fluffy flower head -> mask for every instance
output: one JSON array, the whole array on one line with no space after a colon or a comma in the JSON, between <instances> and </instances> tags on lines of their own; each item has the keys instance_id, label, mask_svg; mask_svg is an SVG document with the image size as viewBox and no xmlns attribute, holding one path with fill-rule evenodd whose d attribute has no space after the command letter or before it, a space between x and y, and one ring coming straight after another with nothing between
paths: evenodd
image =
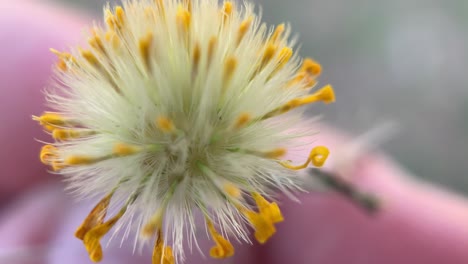
<instances>
[{"instance_id":1,"label":"fluffy flower head","mask_svg":"<svg viewBox=\"0 0 468 264\"><path fill-rule=\"evenodd\" d=\"M284 25L270 28L261 23L251 4L238 4L228 1L220 4L215 0L130 0L114 8L105 8L105 26L96 25L90 30L89 47L73 49L70 53L52 50L58 57L54 85L47 89L47 98L52 111L35 118L53 136L54 142L44 146L40 154L41 160L55 171L65 176L71 189L83 197L103 196L74 234L82 240L92 261L102 260L101 238L112 229L119 231L126 226L134 230L138 238L154 240L153 263L172 263L183 258L183 241L196 241L195 213L202 215L207 230L215 243L209 254L216 258L226 258L235 254L229 238L248 240L247 227L252 226L257 242L264 243L276 232L275 223L284 220L277 204L266 199L276 190L287 192L298 188L295 180L298 170L310 165L321 166L329 154L324 146L314 147L305 163L296 166L282 159L288 149L312 132L301 128L301 106L320 101L327 103L334 101L334 94L330 85L309 93L322 69L315 60L298 58L294 53L289 28ZM106 216L114 208L112 216Z\"/></svg>"}]
</instances>

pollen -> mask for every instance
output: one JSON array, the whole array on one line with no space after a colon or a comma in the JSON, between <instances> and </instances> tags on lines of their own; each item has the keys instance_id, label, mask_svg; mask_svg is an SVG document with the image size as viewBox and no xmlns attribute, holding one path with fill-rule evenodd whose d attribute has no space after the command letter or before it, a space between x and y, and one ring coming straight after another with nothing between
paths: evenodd
<instances>
[{"instance_id":1,"label":"pollen","mask_svg":"<svg viewBox=\"0 0 468 264\"><path fill-rule=\"evenodd\" d=\"M181 6L179 6L178 9L176 16L177 22L180 27L183 31L183 32L187 33L189 29L190 25L191 15L189 11L185 9Z\"/></svg>"},{"instance_id":2,"label":"pollen","mask_svg":"<svg viewBox=\"0 0 468 264\"><path fill-rule=\"evenodd\" d=\"M182 264L185 258L185 250L197 244L200 236L206 235L213 243L208 255L218 260L234 256L234 245L230 242L251 243L248 228L252 228L256 241L266 243L276 232L276 225L284 218L277 203L268 198L287 190L294 194L304 189L298 170L324 166L330 151L324 146L310 146L311 151L297 164L285 160L286 153L299 150L317 131L301 122L306 107L314 103L331 103L336 100L332 85L315 88L323 67L313 59L301 58L287 22L273 26L265 24L257 13L258 8L248 0L238 3L231 0L124 0L121 5L106 5L102 20L85 31L84 45L75 47L72 42L68 51L50 50L57 56L53 81L45 91L48 110L33 118L50 136L50 142L43 145L38 158L52 170L66 178L67 187L83 199L101 197L74 233L82 242L91 260L97 262L103 259L102 237L112 238L123 232L124 238L136 236L136 248L149 241L154 242L152 264ZM203 214L207 232L200 232L195 220L198 213Z\"/></svg>"},{"instance_id":3,"label":"pollen","mask_svg":"<svg viewBox=\"0 0 468 264\"><path fill-rule=\"evenodd\" d=\"M84 235L83 242L91 260L94 262L100 262L103 257L102 247L100 241L104 235L106 235L110 230L120 219L124 214L126 210L126 206L119 211L119 213L107 221L103 223L97 225L92 228Z\"/></svg>"},{"instance_id":4,"label":"pollen","mask_svg":"<svg viewBox=\"0 0 468 264\"><path fill-rule=\"evenodd\" d=\"M266 158L273 159L277 159L287 154L287 149L283 148L276 148L276 149L266 152L263 153L263 156Z\"/></svg>"},{"instance_id":5,"label":"pollen","mask_svg":"<svg viewBox=\"0 0 468 264\"><path fill-rule=\"evenodd\" d=\"M252 119L252 115L249 113L248 113L245 112L240 114L235 123L234 126L235 129L240 129L246 126Z\"/></svg>"},{"instance_id":6,"label":"pollen","mask_svg":"<svg viewBox=\"0 0 468 264\"><path fill-rule=\"evenodd\" d=\"M160 130L165 133L172 133L175 131L175 127L173 121L167 117L161 116L157 118L157 125Z\"/></svg>"},{"instance_id":7,"label":"pollen","mask_svg":"<svg viewBox=\"0 0 468 264\"><path fill-rule=\"evenodd\" d=\"M81 138L87 136L92 135L95 133L93 131L89 130L83 130L65 129L54 129L52 133L52 137L57 140L62 141Z\"/></svg>"},{"instance_id":8,"label":"pollen","mask_svg":"<svg viewBox=\"0 0 468 264\"><path fill-rule=\"evenodd\" d=\"M151 47L153 40L153 35L152 33L148 33L145 37L141 38L139 42L139 51L142 58L145 66L148 71L152 70L151 69Z\"/></svg>"},{"instance_id":9,"label":"pollen","mask_svg":"<svg viewBox=\"0 0 468 264\"><path fill-rule=\"evenodd\" d=\"M114 192L111 192L111 193L107 195L100 201L98 203L92 210L75 232L75 236L81 240L83 240L86 234L87 233L93 228L103 223L106 216L107 211L109 204Z\"/></svg>"},{"instance_id":10,"label":"pollen","mask_svg":"<svg viewBox=\"0 0 468 264\"><path fill-rule=\"evenodd\" d=\"M225 88L232 78L237 67L238 62L236 57L232 56L226 60L224 67L224 79L223 77L224 82L224 86Z\"/></svg>"},{"instance_id":11,"label":"pollen","mask_svg":"<svg viewBox=\"0 0 468 264\"><path fill-rule=\"evenodd\" d=\"M113 153L116 155L122 157L132 155L142 151L141 147L127 144L122 143L118 143L114 146Z\"/></svg>"},{"instance_id":12,"label":"pollen","mask_svg":"<svg viewBox=\"0 0 468 264\"><path fill-rule=\"evenodd\" d=\"M100 161L102 159L94 157L82 155L74 155L66 158L64 163L67 165L73 166L74 165L90 165Z\"/></svg>"},{"instance_id":13,"label":"pollen","mask_svg":"<svg viewBox=\"0 0 468 264\"><path fill-rule=\"evenodd\" d=\"M281 165L289 169L294 170L300 170L306 168L311 162L314 166L318 167L322 167L327 159L329 154L329 149L324 146L319 146L314 148L313 148L310 153L308 158L304 164L295 166L294 165L290 165L289 162L280 162Z\"/></svg>"},{"instance_id":14,"label":"pollen","mask_svg":"<svg viewBox=\"0 0 468 264\"><path fill-rule=\"evenodd\" d=\"M276 43L280 38L284 32L285 30L285 26L284 24L280 24L275 30L271 38L271 42L274 43Z\"/></svg>"},{"instance_id":15,"label":"pollen","mask_svg":"<svg viewBox=\"0 0 468 264\"><path fill-rule=\"evenodd\" d=\"M241 23L239 28L238 31L237 41L237 45L241 44L240 43L244 38L244 37L250 28L253 21L253 17L249 17Z\"/></svg>"},{"instance_id":16,"label":"pollen","mask_svg":"<svg viewBox=\"0 0 468 264\"><path fill-rule=\"evenodd\" d=\"M174 264L175 262L173 255L172 249L171 247L164 244L164 240L163 240L161 231L158 231L158 233L156 241L153 250L152 260L152 264Z\"/></svg>"},{"instance_id":17,"label":"pollen","mask_svg":"<svg viewBox=\"0 0 468 264\"><path fill-rule=\"evenodd\" d=\"M211 248L210 251L210 256L214 258L221 259L227 258L233 256L234 254L234 248L232 244L217 232L213 224L210 220L206 219L208 230L212 238L216 245Z\"/></svg>"}]
</instances>

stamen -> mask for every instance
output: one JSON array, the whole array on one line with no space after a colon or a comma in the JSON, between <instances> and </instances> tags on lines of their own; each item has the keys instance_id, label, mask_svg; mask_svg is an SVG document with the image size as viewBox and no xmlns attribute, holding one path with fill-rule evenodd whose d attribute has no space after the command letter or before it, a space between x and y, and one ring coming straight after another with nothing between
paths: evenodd
<instances>
[{"instance_id":1,"label":"stamen","mask_svg":"<svg viewBox=\"0 0 468 264\"><path fill-rule=\"evenodd\" d=\"M83 130L65 129L54 129L52 135L54 139L63 141L73 139L81 138L83 137L92 135L96 133L96 132L89 130Z\"/></svg>"},{"instance_id":2,"label":"stamen","mask_svg":"<svg viewBox=\"0 0 468 264\"><path fill-rule=\"evenodd\" d=\"M287 152L288 151L284 148L278 148L271 151L263 152L261 152L262 156L269 159L276 159L280 158L286 154Z\"/></svg>"},{"instance_id":3,"label":"stamen","mask_svg":"<svg viewBox=\"0 0 468 264\"><path fill-rule=\"evenodd\" d=\"M150 73L151 70L151 56L150 51L151 53L151 47L153 40L153 34L150 32L148 32L146 36L140 39L139 44L139 48L140 54L142 58L146 68Z\"/></svg>"},{"instance_id":4,"label":"stamen","mask_svg":"<svg viewBox=\"0 0 468 264\"><path fill-rule=\"evenodd\" d=\"M327 85L315 93L311 95L299 98L292 99L284 105L268 113L262 117L263 120L269 118L282 114L301 106L321 101L327 104L331 103L335 101L335 97L333 89L331 85Z\"/></svg>"},{"instance_id":5,"label":"stamen","mask_svg":"<svg viewBox=\"0 0 468 264\"><path fill-rule=\"evenodd\" d=\"M172 249L170 246L164 245L164 241L162 237L162 233L159 229L158 232L158 236L155 243L153 250L152 259L152 264L174 264L175 262L173 255Z\"/></svg>"},{"instance_id":6,"label":"stamen","mask_svg":"<svg viewBox=\"0 0 468 264\"><path fill-rule=\"evenodd\" d=\"M223 81L224 85L223 84L223 89L226 89L227 87L227 86L232 78L237 67L237 58L233 56L231 56L226 59L224 67Z\"/></svg>"},{"instance_id":7,"label":"stamen","mask_svg":"<svg viewBox=\"0 0 468 264\"><path fill-rule=\"evenodd\" d=\"M313 148L310 153L308 158L304 164L295 166L290 164L290 163L285 161L281 162L279 162L279 164L286 168L293 170L300 170L306 168L311 162L314 166L318 167L322 167L324 164L327 158L328 158L329 152L328 148L327 148L323 146L318 146L314 148Z\"/></svg>"},{"instance_id":8,"label":"stamen","mask_svg":"<svg viewBox=\"0 0 468 264\"><path fill-rule=\"evenodd\" d=\"M224 2L222 11L223 15L223 20L225 24L227 20L231 15L233 9L233 5L231 1L228 1Z\"/></svg>"},{"instance_id":9,"label":"stamen","mask_svg":"<svg viewBox=\"0 0 468 264\"><path fill-rule=\"evenodd\" d=\"M279 54L279 60L278 64L277 69L278 70L282 69L289 61L293 54L293 50L289 47L286 47L282 48Z\"/></svg>"},{"instance_id":10,"label":"stamen","mask_svg":"<svg viewBox=\"0 0 468 264\"><path fill-rule=\"evenodd\" d=\"M252 117L250 113L243 112L245 113L241 113L237 119L234 125L234 129L240 129L246 126L252 119Z\"/></svg>"},{"instance_id":11,"label":"stamen","mask_svg":"<svg viewBox=\"0 0 468 264\"><path fill-rule=\"evenodd\" d=\"M189 11L185 10L182 6L179 6L177 11L176 18L177 22L181 28L187 34L190 27L190 25L191 15Z\"/></svg>"},{"instance_id":12,"label":"stamen","mask_svg":"<svg viewBox=\"0 0 468 264\"><path fill-rule=\"evenodd\" d=\"M274 56L277 50L277 48L275 45L271 44L269 44L265 49L262 59L261 64L258 70L261 71L271 60Z\"/></svg>"},{"instance_id":13,"label":"stamen","mask_svg":"<svg viewBox=\"0 0 468 264\"><path fill-rule=\"evenodd\" d=\"M257 241L261 244L263 244L276 233L276 229L274 225L270 220L260 213L255 212L244 207L240 207L238 206L239 211L244 215L253 227L255 230L254 235Z\"/></svg>"},{"instance_id":14,"label":"stamen","mask_svg":"<svg viewBox=\"0 0 468 264\"><path fill-rule=\"evenodd\" d=\"M88 232L93 228L98 225L102 224L107 213L107 210L111 199L114 193L114 191L113 191L107 195L100 201L97 204L82 223L77 229L75 232L75 237L80 238L78 239L83 240L87 232Z\"/></svg>"},{"instance_id":15,"label":"stamen","mask_svg":"<svg viewBox=\"0 0 468 264\"><path fill-rule=\"evenodd\" d=\"M242 192L241 191L237 186L232 183L225 183L223 187L224 191L230 196L237 199L241 197L242 196Z\"/></svg>"},{"instance_id":16,"label":"stamen","mask_svg":"<svg viewBox=\"0 0 468 264\"><path fill-rule=\"evenodd\" d=\"M94 164L103 160L107 159L109 157L98 157L100 158L90 156L80 155L73 155L66 158L64 164L67 165L71 166L80 165L89 165Z\"/></svg>"},{"instance_id":17,"label":"stamen","mask_svg":"<svg viewBox=\"0 0 468 264\"><path fill-rule=\"evenodd\" d=\"M221 259L227 258L233 256L234 254L234 248L232 244L217 232L212 222L208 219L206 219L206 223L209 231L216 245L211 248L210 251L210 256L214 258Z\"/></svg>"},{"instance_id":18,"label":"stamen","mask_svg":"<svg viewBox=\"0 0 468 264\"><path fill-rule=\"evenodd\" d=\"M175 127L172 120L166 117L162 116L161 116L157 118L157 125L160 130L165 133L171 133L175 132Z\"/></svg>"},{"instance_id":19,"label":"stamen","mask_svg":"<svg viewBox=\"0 0 468 264\"><path fill-rule=\"evenodd\" d=\"M93 35L88 41L89 45L93 48L98 52L102 53L102 54L106 55L106 52L102 41L99 35L97 33L95 28Z\"/></svg>"},{"instance_id":20,"label":"stamen","mask_svg":"<svg viewBox=\"0 0 468 264\"><path fill-rule=\"evenodd\" d=\"M141 232L141 235L146 238L148 238L154 235L157 231L161 229L162 226L163 216L166 206L162 205L156 212L144 226Z\"/></svg>"},{"instance_id":21,"label":"stamen","mask_svg":"<svg viewBox=\"0 0 468 264\"><path fill-rule=\"evenodd\" d=\"M123 143L118 143L114 146L113 153L115 155L120 157L129 156L138 153L142 151L142 148L139 146L131 145Z\"/></svg>"},{"instance_id":22,"label":"stamen","mask_svg":"<svg viewBox=\"0 0 468 264\"><path fill-rule=\"evenodd\" d=\"M198 70L198 66L200 61L201 55L201 48L199 43L197 42L195 45L193 52L193 56L192 61L193 59L193 64L194 72L197 72Z\"/></svg>"},{"instance_id":23,"label":"stamen","mask_svg":"<svg viewBox=\"0 0 468 264\"><path fill-rule=\"evenodd\" d=\"M33 120L38 121L40 125L44 126L48 125L57 126L62 126L68 124L71 120L65 118L61 115L56 113L48 112L44 112L41 116L37 117L38 116L32 116Z\"/></svg>"},{"instance_id":24,"label":"stamen","mask_svg":"<svg viewBox=\"0 0 468 264\"><path fill-rule=\"evenodd\" d=\"M85 234L84 239L83 237L83 242L91 260L94 262L98 262L102 260L103 255L102 248L100 244L100 240L104 235L108 233L113 226L117 223L127 210L127 205L125 205L119 212L117 215L113 217L109 220L103 223L99 224L95 226Z\"/></svg>"},{"instance_id":25,"label":"stamen","mask_svg":"<svg viewBox=\"0 0 468 264\"><path fill-rule=\"evenodd\" d=\"M273 223L278 223L283 221L284 219L278 206L275 202L270 203L262 196L258 193L253 191L252 196L252 197L255 201L259 210L259 212Z\"/></svg>"},{"instance_id":26,"label":"stamen","mask_svg":"<svg viewBox=\"0 0 468 264\"><path fill-rule=\"evenodd\" d=\"M300 71L303 72L305 72L312 76L316 77L321 74L322 69L320 64L313 60L309 58L306 58L303 62L303 64Z\"/></svg>"},{"instance_id":27,"label":"stamen","mask_svg":"<svg viewBox=\"0 0 468 264\"><path fill-rule=\"evenodd\" d=\"M273 34L270 41L273 43L276 43L277 41L282 35L285 30L285 25L283 24L279 24L281 25L278 25Z\"/></svg>"},{"instance_id":28,"label":"stamen","mask_svg":"<svg viewBox=\"0 0 468 264\"><path fill-rule=\"evenodd\" d=\"M120 6L118 6L115 8L116 20L120 26L124 26L123 25L125 21L125 14L124 9Z\"/></svg>"},{"instance_id":29,"label":"stamen","mask_svg":"<svg viewBox=\"0 0 468 264\"><path fill-rule=\"evenodd\" d=\"M57 158L57 153L58 151L56 147L51 145L45 145L41 148L40 155L40 160L42 163L46 165L50 165L52 161L52 160Z\"/></svg>"},{"instance_id":30,"label":"stamen","mask_svg":"<svg viewBox=\"0 0 468 264\"><path fill-rule=\"evenodd\" d=\"M106 41L110 42L112 46L113 49L116 50L120 47L120 40L117 34L112 30L108 30L110 31L106 32L105 37Z\"/></svg>"},{"instance_id":31,"label":"stamen","mask_svg":"<svg viewBox=\"0 0 468 264\"><path fill-rule=\"evenodd\" d=\"M242 22L238 30L237 43L237 45L239 45L243 39L245 35L249 29L252 23L253 19L253 17L248 17L247 19Z\"/></svg>"},{"instance_id":32,"label":"stamen","mask_svg":"<svg viewBox=\"0 0 468 264\"><path fill-rule=\"evenodd\" d=\"M160 13L161 13L161 16L164 20L165 16L165 13L164 0L155 0L156 6L157 6Z\"/></svg>"},{"instance_id":33,"label":"stamen","mask_svg":"<svg viewBox=\"0 0 468 264\"><path fill-rule=\"evenodd\" d=\"M117 22L115 17L109 9L106 9L105 12L105 21L107 25L110 30L116 30L116 26Z\"/></svg>"},{"instance_id":34,"label":"stamen","mask_svg":"<svg viewBox=\"0 0 468 264\"><path fill-rule=\"evenodd\" d=\"M65 72L66 71L68 70L67 62L69 62L76 63L76 59L69 53L67 53L63 52L63 53L51 48L50 51L56 55L58 56L59 60L56 65L60 70Z\"/></svg>"},{"instance_id":35,"label":"stamen","mask_svg":"<svg viewBox=\"0 0 468 264\"><path fill-rule=\"evenodd\" d=\"M209 66L210 65L214 55L215 49L217 45L217 38L218 37L214 36L210 38L208 46L208 68Z\"/></svg>"},{"instance_id":36,"label":"stamen","mask_svg":"<svg viewBox=\"0 0 468 264\"><path fill-rule=\"evenodd\" d=\"M100 67L101 65L98 59L97 58L91 51L87 50L80 50L80 53L83 58L91 65L95 67Z\"/></svg>"}]
</instances>

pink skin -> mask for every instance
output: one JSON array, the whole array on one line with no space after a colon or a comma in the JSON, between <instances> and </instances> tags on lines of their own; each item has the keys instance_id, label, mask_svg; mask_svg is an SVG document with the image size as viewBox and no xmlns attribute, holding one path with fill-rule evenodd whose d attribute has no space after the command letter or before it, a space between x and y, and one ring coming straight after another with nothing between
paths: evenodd
<instances>
[{"instance_id":1,"label":"pink skin","mask_svg":"<svg viewBox=\"0 0 468 264\"><path fill-rule=\"evenodd\" d=\"M378 194L384 201L382 212L374 217L370 217L334 193L306 194L300 196L301 204L284 199L281 205L286 221L278 225L278 233L265 245L244 246L238 247L234 259L222 261L201 258L196 251L188 255L189 263L318 263L322 264L343 263L353 264L378 263L468 263L468 202L461 197L411 179L410 175L380 153L360 157L356 166L344 175L361 188ZM35 254L34 263L90 263L81 242L73 237L73 231L91 209L93 204L73 203L63 191L58 177L47 175L45 167L38 160L39 144L33 138L47 139L37 124L31 121L31 114L40 114L44 108L42 89L49 78L55 57L47 51L51 47L62 49L80 40L82 30L88 22L72 12L32 1L7 1L0 3L0 10L6 10L0 18L1 65L0 70L0 119L1 123L0 142L2 149L0 153L0 199L3 203L0 212L0 263L4 262L3 250L32 246L47 246L47 254L43 256ZM146 249L142 256L131 254L131 242L125 244L121 250L116 240L105 251L104 263L150 263L150 252ZM329 146L332 153L337 153L347 140L329 129L325 129L319 137L319 143ZM202 239L202 248L206 253L211 243ZM329 162L333 163L333 155Z\"/></svg>"}]
</instances>

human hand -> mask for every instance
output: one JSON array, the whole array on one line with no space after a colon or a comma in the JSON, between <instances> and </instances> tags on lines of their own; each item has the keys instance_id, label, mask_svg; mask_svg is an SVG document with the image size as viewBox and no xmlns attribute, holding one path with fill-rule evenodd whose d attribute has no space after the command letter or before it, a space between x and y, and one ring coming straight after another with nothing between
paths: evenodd
<instances>
[{"instance_id":1,"label":"human hand","mask_svg":"<svg viewBox=\"0 0 468 264\"><path fill-rule=\"evenodd\" d=\"M46 169L38 160L39 145L33 138L44 139L38 125L31 121L31 115L42 112L44 102L42 88L46 85L55 57L48 52L49 47L64 48L80 39L80 32L90 22L79 15L38 1L17 1L13 3L0 3L0 8L4 14L0 19L1 56L4 60L0 67L0 119L2 123L0 134L1 151L0 156L0 197L3 202L0 213L0 263L91 263L80 240L73 238L73 231L92 208L91 204L71 202L64 193L58 176L46 174ZM196 251L188 255L188 263L318 263L322 264L333 263L466 263L468 256L468 203L462 198L411 179L410 175L384 156L375 153L361 156L354 167L347 171L344 176L362 189L377 194L383 202L381 211L375 216L369 216L335 193L317 193L300 195L301 204L284 199L280 204L286 220L278 225L278 232L266 245L237 246L235 258L222 261L202 258ZM104 263L150 263L150 252L145 251L143 256L132 255L132 236L121 250L117 239L105 251ZM329 161L333 169L333 158L349 140L326 128L318 137L318 143L329 146L332 154ZM202 239L202 247L207 248L211 243ZM33 253L29 256L20 255L27 252ZM22 247L25 251L14 250Z\"/></svg>"}]
</instances>

